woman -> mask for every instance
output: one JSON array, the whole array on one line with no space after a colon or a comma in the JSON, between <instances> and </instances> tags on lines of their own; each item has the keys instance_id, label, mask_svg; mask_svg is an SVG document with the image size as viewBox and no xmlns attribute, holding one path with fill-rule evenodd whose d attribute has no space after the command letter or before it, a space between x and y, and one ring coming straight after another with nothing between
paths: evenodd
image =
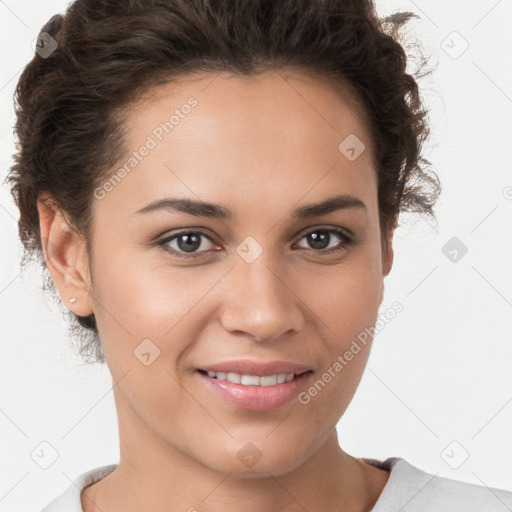
<instances>
[{"instance_id":1,"label":"woman","mask_svg":"<svg viewBox=\"0 0 512 512\"><path fill-rule=\"evenodd\" d=\"M373 511L503 510L512 506L512 493L433 476L395 456L384 461L349 456L339 445L335 428L355 394L371 350L373 331L393 257L392 239L401 211L416 211L430 216L441 188L419 153L429 130L415 79L406 73L406 55L395 37L408 12L380 21L370 1L159 0L119 1L77 0L42 28L35 57L19 78L16 132L21 143L10 177L20 214L20 235L28 254L42 254L52 284L82 331L81 353L107 363L113 379L121 448L121 462L87 471L44 509L49 512L68 511L219 510L271 511L328 510Z\"/></svg>"}]
</instances>

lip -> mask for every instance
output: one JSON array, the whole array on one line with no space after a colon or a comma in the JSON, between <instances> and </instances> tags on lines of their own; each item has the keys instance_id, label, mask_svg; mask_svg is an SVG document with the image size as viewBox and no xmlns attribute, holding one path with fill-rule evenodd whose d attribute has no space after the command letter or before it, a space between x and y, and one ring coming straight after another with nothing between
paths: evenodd
<instances>
[{"instance_id":1,"label":"lip","mask_svg":"<svg viewBox=\"0 0 512 512\"><path fill-rule=\"evenodd\" d=\"M290 381L285 383L268 386L246 386L212 378L197 371L196 373L208 389L224 400L240 409L255 411L263 411L272 410L282 406L296 398L312 374L309 372L304 373Z\"/></svg>"},{"instance_id":2,"label":"lip","mask_svg":"<svg viewBox=\"0 0 512 512\"><path fill-rule=\"evenodd\" d=\"M239 360L210 365L200 368L195 372L207 389L228 403L242 409L254 411L266 411L278 408L288 403L297 397L311 377L313 370L301 364L279 361L275 361L266 363L246 360ZM267 376L282 373L293 373L297 376L291 381L268 386L245 385L233 383L226 380L220 380L210 377L198 370L221 372L231 372L249 375Z\"/></svg>"},{"instance_id":3,"label":"lip","mask_svg":"<svg viewBox=\"0 0 512 512\"><path fill-rule=\"evenodd\" d=\"M230 372L248 375L266 376L285 373L292 373L299 375L313 369L301 364L284 361L269 361L269 362L245 360L232 360L209 365L197 368L206 371L223 372L227 373Z\"/></svg>"}]
</instances>

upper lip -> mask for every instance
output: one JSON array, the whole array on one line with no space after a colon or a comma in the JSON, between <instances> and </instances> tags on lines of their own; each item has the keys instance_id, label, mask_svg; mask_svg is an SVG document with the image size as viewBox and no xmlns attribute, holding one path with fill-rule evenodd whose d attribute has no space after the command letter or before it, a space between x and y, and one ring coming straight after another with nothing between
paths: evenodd
<instances>
[{"instance_id":1,"label":"upper lip","mask_svg":"<svg viewBox=\"0 0 512 512\"><path fill-rule=\"evenodd\" d=\"M288 374L292 373L298 375L311 370L310 368L304 365L296 363L283 361L272 361L266 362L246 360L231 360L200 367L199 369L206 371L221 372L231 372L246 375L265 376L279 374Z\"/></svg>"}]
</instances>

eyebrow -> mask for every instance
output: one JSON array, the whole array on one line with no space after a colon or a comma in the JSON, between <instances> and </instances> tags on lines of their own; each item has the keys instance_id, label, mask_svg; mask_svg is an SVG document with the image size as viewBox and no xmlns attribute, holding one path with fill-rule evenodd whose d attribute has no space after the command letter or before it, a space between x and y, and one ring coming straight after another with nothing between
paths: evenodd
<instances>
[{"instance_id":1,"label":"eyebrow","mask_svg":"<svg viewBox=\"0 0 512 512\"><path fill-rule=\"evenodd\" d=\"M136 211L135 214L142 214L160 210L175 211L188 214L199 217L230 219L234 218L233 210L218 204L189 199L173 198L165 198L151 202L146 206ZM352 208L360 209L365 212L368 211L365 203L358 198L348 194L344 194L331 197L321 202L302 206L294 210L292 214L292 219L304 219L327 214L335 211Z\"/></svg>"}]
</instances>

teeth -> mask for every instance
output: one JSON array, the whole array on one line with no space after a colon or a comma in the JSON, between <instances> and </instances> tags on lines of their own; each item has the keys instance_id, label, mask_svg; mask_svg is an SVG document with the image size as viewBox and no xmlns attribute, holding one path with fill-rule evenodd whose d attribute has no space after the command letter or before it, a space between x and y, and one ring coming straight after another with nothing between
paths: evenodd
<instances>
[{"instance_id":1,"label":"teeth","mask_svg":"<svg viewBox=\"0 0 512 512\"><path fill-rule=\"evenodd\" d=\"M243 375L231 372L226 373L222 372L218 372L208 371L207 373L209 377L218 379L219 380L226 380L233 383L252 386L269 386L291 381L294 377L294 373L284 374L278 374L266 376Z\"/></svg>"}]
</instances>

